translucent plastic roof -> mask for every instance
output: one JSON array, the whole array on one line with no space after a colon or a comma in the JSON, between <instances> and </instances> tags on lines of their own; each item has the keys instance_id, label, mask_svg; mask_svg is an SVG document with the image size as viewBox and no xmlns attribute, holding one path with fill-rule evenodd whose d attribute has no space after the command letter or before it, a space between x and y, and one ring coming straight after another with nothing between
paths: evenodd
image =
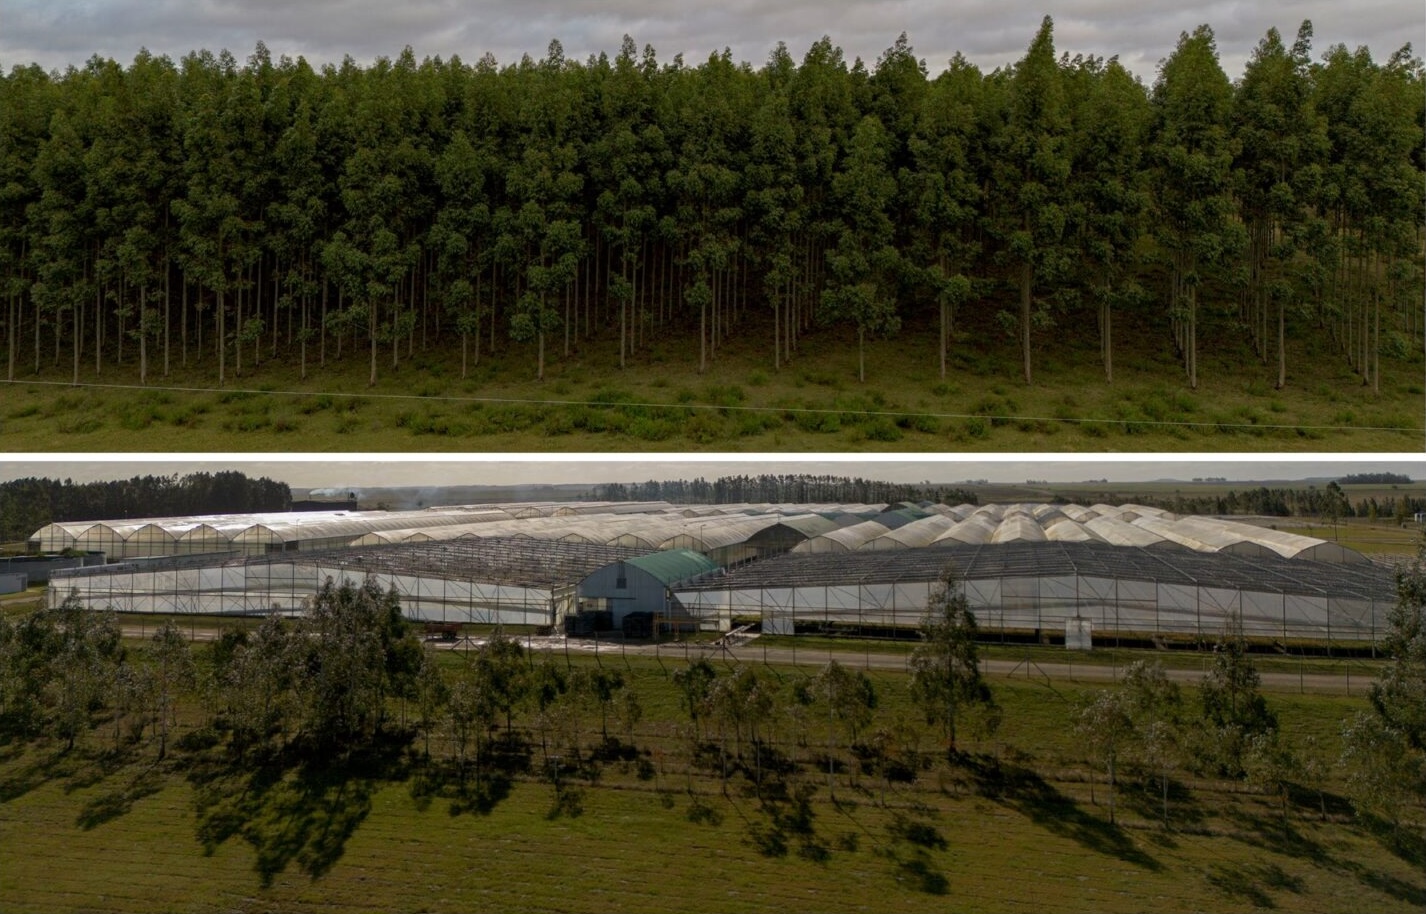
<instances>
[{"instance_id":1,"label":"translucent plastic roof","mask_svg":"<svg viewBox=\"0 0 1426 914\"><path fill-rule=\"evenodd\" d=\"M1100 515L1083 522L1085 529L1092 532L1104 541L1119 546L1147 547L1166 542L1163 538L1144 528L1125 521L1116 516Z\"/></svg>"},{"instance_id":2,"label":"translucent plastic roof","mask_svg":"<svg viewBox=\"0 0 1426 914\"><path fill-rule=\"evenodd\" d=\"M464 522L435 527L424 525L371 532L354 541L352 545L361 546L395 543L411 540L439 540L454 539L468 533L478 532L487 524L510 521L509 515L502 511L473 512Z\"/></svg>"},{"instance_id":3,"label":"translucent plastic roof","mask_svg":"<svg viewBox=\"0 0 1426 914\"><path fill-rule=\"evenodd\" d=\"M914 507L903 507L891 511L883 512L874 518L877 522L890 529L896 529L907 524L928 517L928 512Z\"/></svg>"},{"instance_id":4,"label":"translucent plastic roof","mask_svg":"<svg viewBox=\"0 0 1426 914\"><path fill-rule=\"evenodd\" d=\"M697 523L697 519L686 518L680 514L642 518L639 524L616 525L610 529L612 534L608 542L613 545L646 548L650 550L656 549L664 542L686 530L690 522Z\"/></svg>"},{"instance_id":5,"label":"translucent plastic roof","mask_svg":"<svg viewBox=\"0 0 1426 914\"><path fill-rule=\"evenodd\" d=\"M247 559L243 564L282 563L291 564L318 563L354 574L379 573L406 574L532 587L550 587L575 584L599 568L647 554L640 550L616 547L530 539L529 538L467 538L442 542L415 543Z\"/></svg>"},{"instance_id":6,"label":"translucent plastic roof","mask_svg":"<svg viewBox=\"0 0 1426 914\"><path fill-rule=\"evenodd\" d=\"M1022 542L1042 542L1046 540L1045 531L1032 515L1021 513L1009 513L996 528L991 538L991 543Z\"/></svg>"},{"instance_id":7,"label":"translucent plastic roof","mask_svg":"<svg viewBox=\"0 0 1426 914\"><path fill-rule=\"evenodd\" d=\"M989 542L999 524L999 519L991 515L979 513L973 513L938 536L934 543L959 543L976 544Z\"/></svg>"},{"instance_id":8,"label":"translucent plastic roof","mask_svg":"<svg viewBox=\"0 0 1426 914\"><path fill-rule=\"evenodd\" d=\"M1257 557L1201 553L1185 549L1153 550L1096 543L1045 542L1033 543L1017 542L997 545L961 545L899 550L865 550L847 553L805 554L791 553L733 569L715 579L690 586L688 590L725 590L805 586L817 588L876 583L899 583L937 580L948 566L962 579L1027 578L1076 575L1306 595L1367 598L1390 601L1394 598L1394 575L1391 569L1371 563L1340 565L1301 559L1290 560L1271 553Z\"/></svg>"},{"instance_id":9,"label":"translucent plastic roof","mask_svg":"<svg viewBox=\"0 0 1426 914\"><path fill-rule=\"evenodd\" d=\"M330 511L211 515L55 523L42 528L35 536L46 549L46 542L58 542L65 533L75 542L83 534L126 542L139 538L179 541L188 538L234 542L287 542L360 536L371 531L407 528L420 529L462 523L471 518L491 514L490 509L429 509L412 511Z\"/></svg>"},{"instance_id":10,"label":"translucent plastic roof","mask_svg":"<svg viewBox=\"0 0 1426 914\"><path fill-rule=\"evenodd\" d=\"M451 539L467 536L511 536L666 549L726 550L743 545L779 523L806 537L798 551L899 548L938 543L1088 542L1098 540L1121 546L1149 548L1179 547L1205 552L1278 556L1335 562L1360 562L1366 559L1349 549L1317 539L1218 518L1181 517L1160 509L1136 505L1080 505L1028 503L897 508L889 512L868 504L753 504L681 507L661 502L528 502L501 506L477 505L408 511L329 511L50 523L32 537L44 551L72 547L105 551L118 557L228 549L321 548L332 545ZM906 535L883 539L889 529L914 528Z\"/></svg>"},{"instance_id":11,"label":"translucent plastic roof","mask_svg":"<svg viewBox=\"0 0 1426 914\"><path fill-rule=\"evenodd\" d=\"M838 522L818 514L798 514L796 515L783 515L780 524L797 532L809 539L837 528Z\"/></svg>"},{"instance_id":12,"label":"translucent plastic roof","mask_svg":"<svg viewBox=\"0 0 1426 914\"><path fill-rule=\"evenodd\" d=\"M1243 537L1222 526L1185 524L1181 521L1170 521L1156 516L1140 516L1132 520L1133 524L1152 533L1200 552L1216 552L1225 551L1247 542ZM1267 550L1256 550L1250 547L1249 552Z\"/></svg>"},{"instance_id":13,"label":"translucent plastic roof","mask_svg":"<svg viewBox=\"0 0 1426 914\"><path fill-rule=\"evenodd\" d=\"M1062 515L1049 521L1042 521L1044 532L1047 539L1056 541L1075 542L1098 542L1102 539L1083 524Z\"/></svg>"},{"instance_id":14,"label":"translucent plastic roof","mask_svg":"<svg viewBox=\"0 0 1426 914\"><path fill-rule=\"evenodd\" d=\"M865 543L887 532L889 528L873 519L861 522L831 530L794 547L793 552L844 552L858 549Z\"/></svg>"},{"instance_id":15,"label":"translucent plastic roof","mask_svg":"<svg viewBox=\"0 0 1426 914\"><path fill-rule=\"evenodd\" d=\"M780 515L767 515L754 517L739 515L740 516L718 518L706 517L686 524L683 531L669 538L659 547L665 549L684 548L707 551L743 543L759 532L781 522Z\"/></svg>"},{"instance_id":16,"label":"translucent plastic roof","mask_svg":"<svg viewBox=\"0 0 1426 914\"><path fill-rule=\"evenodd\" d=\"M957 522L952 517L938 514L901 526L867 542L863 548L876 549L899 548L912 548L928 546L940 535Z\"/></svg>"}]
</instances>

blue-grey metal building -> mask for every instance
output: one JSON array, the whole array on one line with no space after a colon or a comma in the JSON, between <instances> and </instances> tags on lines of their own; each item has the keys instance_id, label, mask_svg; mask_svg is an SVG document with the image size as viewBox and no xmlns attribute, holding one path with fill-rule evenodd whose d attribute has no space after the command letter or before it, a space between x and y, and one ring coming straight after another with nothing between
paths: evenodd
<instances>
[{"instance_id":1,"label":"blue-grey metal building","mask_svg":"<svg viewBox=\"0 0 1426 914\"><path fill-rule=\"evenodd\" d=\"M0 558L0 574L13 573L21 573L27 575L31 584L48 584L52 571L101 565L105 563L106 558L103 552L87 552L69 555L30 555Z\"/></svg>"},{"instance_id":2,"label":"blue-grey metal building","mask_svg":"<svg viewBox=\"0 0 1426 914\"><path fill-rule=\"evenodd\" d=\"M28 576L21 572L0 572L0 595L23 592L28 588L29 584Z\"/></svg>"},{"instance_id":3,"label":"blue-grey metal building","mask_svg":"<svg viewBox=\"0 0 1426 914\"><path fill-rule=\"evenodd\" d=\"M664 622L695 622L695 617L685 609L673 592L675 588L703 580L719 570L719 566L700 553L685 548L652 553L606 565L585 577L579 584L579 605L582 612L610 612L614 627L621 627L625 616L632 612L650 613Z\"/></svg>"}]
</instances>

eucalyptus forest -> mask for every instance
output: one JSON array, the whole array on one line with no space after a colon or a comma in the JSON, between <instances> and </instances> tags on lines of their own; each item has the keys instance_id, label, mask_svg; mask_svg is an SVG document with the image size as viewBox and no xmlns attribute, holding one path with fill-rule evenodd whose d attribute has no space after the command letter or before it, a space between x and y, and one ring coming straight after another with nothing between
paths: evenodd
<instances>
[{"instance_id":1,"label":"eucalyptus forest","mask_svg":"<svg viewBox=\"0 0 1426 914\"><path fill-rule=\"evenodd\" d=\"M758 68L718 52L695 66L625 39L617 54L570 60L554 40L543 57L508 63L399 56L316 67L257 47L242 65L228 52L194 51L177 62L141 51L128 66L98 57L62 73L21 65L0 76L0 302L8 381L46 372L80 382L118 371L147 385L182 368L222 385L278 360L307 377L337 359L361 359L372 383L419 352L443 351L464 377L486 355L525 346L534 377L591 339L616 341L619 367L640 359L655 338L676 340L687 372L703 372L729 339L755 333L769 372L783 369L809 334L836 325L857 345L907 329L938 335L941 378L951 349L995 333L1015 340L1024 382L1033 382L1036 353L1066 337L1098 345L1105 382L1113 382L1116 320L1131 311L1182 367L1177 383L1197 388L1200 328L1230 326L1242 357L1287 384L1289 340L1312 337L1374 387L1383 360L1415 358L1422 350L1423 68L1408 44L1384 60L1337 44L1314 56L1310 22L1290 41L1269 30L1236 81L1223 71L1211 27L1183 34L1149 86L1112 58L1057 55L1048 16L1016 64L985 73L958 54L933 78L903 35L873 63L849 62L828 37L813 44L798 63L783 44Z\"/></svg>"}]
</instances>

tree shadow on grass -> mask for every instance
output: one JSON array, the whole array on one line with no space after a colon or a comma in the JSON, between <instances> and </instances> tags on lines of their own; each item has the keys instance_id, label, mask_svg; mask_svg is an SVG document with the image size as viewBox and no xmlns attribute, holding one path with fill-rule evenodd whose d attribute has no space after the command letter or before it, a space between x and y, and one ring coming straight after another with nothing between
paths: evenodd
<instances>
[{"instance_id":1,"label":"tree shadow on grass","mask_svg":"<svg viewBox=\"0 0 1426 914\"><path fill-rule=\"evenodd\" d=\"M511 794L515 777L531 770L533 751L530 744L518 736L505 735L489 743L481 754L478 766L472 761L462 765L452 758L438 761L415 753L409 754L410 794L418 810L425 811L436 798L447 801L450 816L466 814L488 815Z\"/></svg>"},{"instance_id":2,"label":"tree shadow on grass","mask_svg":"<svg viewBox=\"0 0 1426 914\"><path fill-rule=\"evenodd\" d=\"M910 814L898 812L893 814L892 821L887 829L890 840L880 852L897 867L897 881L907 883L920 892L935 895L945 895L949 890L949 879L935 866L930 851L945 851L949 845L941 830L930 821L930 816L914 809Z\"/></svg>"},{"instance_id":3,"label":"tree shadow on grass","mask_svg":"<svg viewBox=\"0 0 1426 914\"><path fill-rule=\"evenodd\" d=\"M1332 864L1336 862L1328 847L1301 831L1291 819L1285 823L1280 813L1259 815L1243 808L1225 810L1225 817L1239 829L1238 840L1285 856L1310 860L1319 865Z\"/></svg>"},{"instance_id":4,"label":"tree shadow on grass","mask_svg":"<svg viewBox=\"0 0 1426 914\"><path fill-rule=\"evenodd\" d=\"M1208 882L1221 892L1237 900L1247 902L1255 907L1269 909L1277 907L1276 902L1266 889L1272 888L1300 894L1305 890L1300 879L1290 876L1275 864L1253 864L1245 865L1216 863L1211 865L1206 876Z\"/></svg>"},{"instance_id":5,"label":"tree shadow on grass","mask_svg":"<svg viewBox=\"0 0 1426 914\"><path fill-rule=\"evenodd\" d=\"M567 783L556 783L554 787L554 796L550 807L546 814L546 819L552 821L562 817L569 818L577 818L584 814L584 791L581 787Z\"/></svg>"},{"instance_id":6,"label":"tree shadow on grass","mask_svg":"<svg viewBox=\"0 0 1426 914\"><path fill-rule=\"evenodd\" d=\"M207 855L236 835L251 845L257 853L255 867L264 888L291 865L314 880L324 876L343 855L346 843L370 813L372 796L382 783L405 777L400 742L392 740L337 760L314 759L290 752L242 761L222 753L196 761L188 776L196 792L197 836Z\"/></svg>"},{"instance_id":7,"label":"tree shadow on grass","mask_svg":"<svg viewBox=\"0 0 1426 914\"><path fill-rule=\"evenodd\" d=\"M84 830L90 830L128 813L137 801L160 792L166 780L156 766L149 766L132 777L126 785L104 792L86 802L77 818L77 825Z\"/></svg>"},{"instance_id":8,"label":"tree shadow on grass","mask_svg":"<svg viewBox=\"0 0 1426 914\"><path fill-rule=\"evenodd\" d=\"M64 780L63 790L66 795L96 786L131 766L141 757L135 746L128 745L121 747L98 748L78 746L73 749L60 751L53 756L49 779Z\"/></svg>"},{"instance_id":9,"label":"tree shadow on grass","mask_svg":"<svg viewBox=\"0 0 1426 914\"><path fill-rule=\"evenodd\" d=\"M1426 869L1426 837L1413 828L1394 825L1375 816L1363 815L1359 820L1367 831L1371 834L1391 853L1417 869L1418 874ZM1364 885L1419 908L1426 905L1426 885L1410 883L1354 861L1339 861L1342 869L1350 873Z\"/></svg>"},{"instance_id":10,"label":"tree shadow on grass","mask_svg":"<svg viewBox=\"0 0 1426 914\"><path fill-rule=\"evenodd\" d=\"M1163 823L1165 819L1162 784L1154 774L1140 780L1125 778L1117 795L1123 807L1131 810L1144 820ZM1208 819L1206 811L1196 795L1181 781L1170 777L1168 784L1168 827L1180 830L1191 830L1202 827ZM1101 782L1095 786L1107 789L1107 785Z\"/></svg>"},{"instance_id":11,"label":"tree shadow on grass","mask_svg":"<svg viewBox=\"0 0 1426 914\"><path fill-rule=\"evenodd\" d=\"M449 808L450 815L455 816L468 813L484 816L489 815L496 807L510 795L513 782L509 775L503 772L487 772L477 783L456 784Z\"/></svg>"},{"instance_id":12,"label":"tree shadow on grass","mask_svg":"<svg viewBox=\"0 0 1426 914\"><path fill-rule=\"evenodd\" d=\"M448 800L448 812L452 817L464 814L488 815L509 796L513 786L513 779L509 773L501 769L487 766L474 773L467 771L463 774L453 762L437 763L424 759L412 770L409 791L417 810L425 811L435 799Z\"/></svg>"},{"instance_id":13,"label":"tree shadow on grass","mask_svg":"<svg viewBox=\"0 0 1426 914\"><path fill-rule=\"evenodd\" d=\"M346 842L370 812L373 782L364 778L353 778L326 772L315 772L285 781L268 793L268 801L259 815L245 825L241 834L257 851L256 867L263 885L267 886L294 861L302 872L315 879L325 875L343 854Z\"/></svg>"},{"instance_id":14,"label":"tree shadow on grass","mask_svg":"<svg viewBox=\"0 0 1426 914\"><path fill-rule=\"evenodd\" d=\"M1415 885L1354 860L1333 854L1328 846L1307 836L1290 820L1285 828L1280 815L1256 815L1241 810L1230 814L1230 820L1239 827L1238 840L1281 855L1310 861L1314 866L1353 878L1365 886L1403 902L1420 906L1426 903L1426 892L1421 885ZM1368 817L1361 820L1363 826L1385 844L1400 840L1423 842L1420 836L1408 831L1394 832L1389 824ZM1406 862L1421 868L1423 861L1419 843L1413 859L1411 847L1397 847L1393 850Z\"/></svg>"},{"instance_id":15,"label":"tree shadow on grass","mask_svg":"<svg viewBox=\"0 0 1426 914\"><path fill-rule=\"evenodd\" d=\"M1033 770L982 756L963 756L958 760L974 777L978 792L1016 810L1052 833L1072 840L1089 850L1110 856L1155 872L1162 870L1163 866L1156 858L1135 846L1122 829L1085 812L1070 798L1051 785Z\"/></svg>"},{"instance_id":16,"label":"tree shadow on grass","mask_svg":"<svg viewBox=\"0 0 1426 914\"><path fill-rule=\"evenodd\" d=\"M133 768L139 757L131 748L98 750L79 746L72 749L53 750L33 746L9 749L2 760L12 762L0 783L0 804L11 802L51 782L57 782L65 795L100 786ZM77 818L78 827L88 830L127 813L136 801L160 791L164 782L160 771L151 763L120 786L107 785L102 792L86 801Z\"/></svg>"},{"instance_id":17,"label":"tree shadow on grass","mask_svg":"<svg viewBox=\"0 0 1426 914\"><path fill-rule=\"evenodd\" d=\"M0 805L16 800L37 789L54 779L64 775L56 771L56 762L60 760L47 754L43 757L17 763L9 769L4 777L0 779Z\"/></svg>"},{"instance_id":18,"label":"tree shadow on grass","mask_svg":"<svg viewBox=\"0 0 1426 914\"><path fill-rule=\"evenodd\" d=\"M1371 814L1363 814L1358 817L1364 827L1380 842L1383 847L1403 861L1419 868L1426 868L1426 836L1419 829L1391 822Z\"/></svg>"},{"instance_id":19,"label":"tree shadow on grass","mask_svg":"<svg viewBox=\"0 0 1426 914\"><path fill-rule=\"evenodd\" d=\"M1354 877L1365 886L1419 909L1426 906L1426 887L1419 884L1414 885L1399 878L1353 861L1345 861L1340 868Z\"/></svg>"},{"instance_id":20,"label":"tree shadow on grass","mask_svg":"<svg viewBox=\"0 0 1426 914\"><path fill-rule=\"evenodd\" d=\"M831 858L831 849L818 833L816 826L816 813L812 801L817 791L815 786L804 784L789 787L779 781L774 788L764 791L751 815L745 814L737 804L733 807L745 821L745 842L762 856L769 858L783 858L795 851L799 857L817 863L825 863ZM695 821L695 810L700 808L696 805L689 810L690 821ZM722 817L715 817L711 814L702 821L719 822Z\"/></svg>"}]
</instances>

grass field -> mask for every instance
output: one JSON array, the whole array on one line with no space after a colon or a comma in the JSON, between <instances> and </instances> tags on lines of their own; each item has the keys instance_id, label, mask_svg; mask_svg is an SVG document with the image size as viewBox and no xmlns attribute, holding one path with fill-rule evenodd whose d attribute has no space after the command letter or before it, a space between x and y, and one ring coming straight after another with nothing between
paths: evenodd
<instances>
[{"instance_id":1,"label":"grass field","mask_svg":"<svg viewBox=\"0 0 1426 914\"><path fill-rule=\"evenodd\" d=\"M1160 824L1158 793L1133 776L1121 782L1118 825L1109 825L1102 779L1085 762L1067 719L1082 684L992 679L1006 718L995 740L980 739L962 765L929 764L909 783L841 769L831 785L810 762L756 796L751 773L735 775L725 796L715 772L691 765L666 671L646 660L629 659L624 674L643 699L646 714L632 737L640 753L610 757L557 784L532 772L490 785L474 802L447 783L430 783L405 755L334 771L277 771L250 779L177 755L157 764L151 750L114 756L96 733L89 749L65 754L48 745L0 749L0 908L8 912L72 910L95 911L885 911L1412 911L1426 902L1426 875L1419 836L1392 839L1352 816L1331 776L1324 795L1298 790L1286 827L1274 801L1240 784L1180 776L1172 783L1170 827ZM1361 697L1270 693L1286 734L1324 761L1340 752L1338 722L1365 705ZM912 713L901 674L873 671L883 714L894 720ZM816 746L798 747L786 731L779 747L791 758L816 758Z\"/></svg>"},{"instance_id":2,"label":"grass field","mask_svg":"<svg viewBox=\"0 0 1426 914\"><path fill-rule=\"evenodd\" d=\"M1415 555L1421 547L1421 528L1413 523L1403 527L1387 523L1344 523L1334 529L1333 525L1309 520L1299 521L1286 520L1276 526L1283 531L1334 541L1365 554Z\"/></svg>"},{"instance_id":3,"label":"grass field","mask_svg":"<svg viewBox=\"0 0 1426 914\"><path fill-rule=\"evenodd\" d=\"M933 334L910 332L868 344L866 384L856 380L856 349L848 333L831 327L808 335L793 362L774 372L754 319L699 376L690 356L656 337L620 370L615 342L583 342L569 358L553 358L543 382L534 381L532 352L511 343L460 378L458 355L416 351L395 370L384 352L377 386L368 388L366 352L350 352L301 378L294 365L272 360L217 389L215 371L174 369L166 379L155 370L144 390L133 366L111 366L98 376L87 365L75 389L65 365L48 365L7 385L0 413L0 448L11 451L820 451L1417 451L1423 446L1423 388L1420 358L1384 363L1380 395L1363 386L1338 354L1299 346L1290 349L1287 389L1273 390L1274 371L1240 353L1234 340L1205 341L1200 357L1200 388L1191 391L1169 349L1140 332L1117 358L1114 384L1105 383L1094 344L1044 339L1037 344L1035 385L1024 384L1013 343L983 330L974 345L957 344L946 379L940 379Z\"/></svg>"}]
</instances>

